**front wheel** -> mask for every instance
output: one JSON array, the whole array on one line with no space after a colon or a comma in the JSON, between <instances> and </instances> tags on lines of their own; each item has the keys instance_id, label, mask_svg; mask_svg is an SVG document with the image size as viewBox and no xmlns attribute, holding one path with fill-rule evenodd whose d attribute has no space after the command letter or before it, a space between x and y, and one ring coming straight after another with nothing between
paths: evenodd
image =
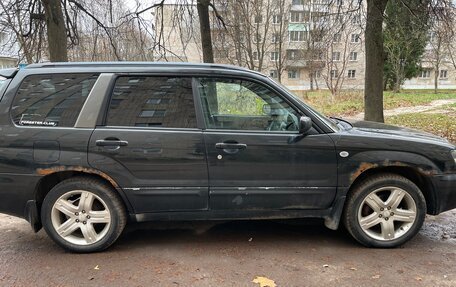
<instances>
[{"instance_id":1,"label":"front wheel","mask_svg":"<svg viewBox=\"0 0 456 287\"><path fill-rule=\"evenodd\" d=\"M347 229L354 238L365 246L372 247L387 248L396 247L404 243L416 235L424 222L426 211L426 204L425 199L419 188L411 181L401 176L393 174L382 174L367 178L353 189L348 196L344 214L344 222Z\"/></svg>"},{"instance_id":2,"label":"front wheel","mask_svg":"<svg viewBox=\"0 0 456 287\"><path fill-rule=\"evenodd\" d=\"M126 212L123 203L119 197L111 187L95 179L79 177L66 180L58 184L48 193L43 202L41 215L44 228L49 236L59 245L68 250L81 253L101 251L113 244L120 235L126 223Z\"/></svg>"}]
</instances>

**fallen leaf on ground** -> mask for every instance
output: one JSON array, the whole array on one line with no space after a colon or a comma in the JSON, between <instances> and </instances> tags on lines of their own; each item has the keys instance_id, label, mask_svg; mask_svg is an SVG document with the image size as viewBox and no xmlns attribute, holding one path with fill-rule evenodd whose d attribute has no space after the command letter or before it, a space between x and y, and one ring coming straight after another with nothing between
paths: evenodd
<instances>
[{"instance_id":1,"label":"fallen leaf on ground","mask_svg":"<svg viewBox=\"0 0 456 287\"><path fill-rule=\"evenodd\" d=\"M350 270L355 271L358 269L354 267L351 267Z\"/></svg>"},{"instance_id":2,"label":"fallen leaf on ground","mask_svg":"<svg viewBox=\"0 0 456 287\"><path fill-rule=\"evenodd\" d=\"M324 264L324 265L322 266L326 268L330 266L328 264Z\"/></svg>"},{"instance_id":3,"label":"fallen leaf on ground","mask_svg":"<svg viewBox=\"0 0 456 287\"><path fill-rule=\"evenodd\" d=\"M372 276L372 279L379 279L380 277L381 276L377 274L377 275Z\"/></svg>"},{"instance_id":4,"label":"fallen leaf on ground","mask_svg":"<svg viewBox=\"0 0 456 287\"><path fill-rule=\"evenodd\" d=\"M422 281L422 279L423 278L419 277L414 278L418 281Z\"/></svg>"},{"instance_id":5,"label":"fallen leaf on ground","mask_svg":"<svg viewBox=\"0 0 456 287\"><path fill-rule=\"evenodd\" d=\"M277 286L274 281L265 277L262 277L258 276L251 282L258 284L259 284L260 287L275 287Z\"/></svg>"},{"instance_id":6,"label":"fallen leaf on ground","mask_svg":"<svg viewBox=\"0 0 456 287\"><path fill-rule=\"evenodd\" d=\"M94 270L99 270L99 268L100 270L99 265L96 265L94 268Z\"/></svg>"}]
</instances>

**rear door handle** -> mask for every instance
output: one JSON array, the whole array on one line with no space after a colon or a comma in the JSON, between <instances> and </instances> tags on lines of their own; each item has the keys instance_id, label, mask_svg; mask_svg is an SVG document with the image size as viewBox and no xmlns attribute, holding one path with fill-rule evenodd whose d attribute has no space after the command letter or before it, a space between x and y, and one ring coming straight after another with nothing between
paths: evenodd
<instances>
[{"instance_id":1,"label":"rear door handle","mask_svg":"<svg viewBox=\"0 0 456 287\"><path fill-rule=\"evenodd\" d=\"M107 147L120 146L126 146L128 145L128 141L120 140L116 140L106 139L104 140L97 140L96 143L97 146Z\"/></svg>"},{"instance_id":2,"label":"rear door handle","mask_svg":"<svg viewBox=\"0 0 456 287\"><path fill-rule=\"evenodd\" d=\"M246 144L238 143L216 143L215 146L217 149L230 150L243 150L247 148L247 146Z\"/></svg>"}]
</instances>

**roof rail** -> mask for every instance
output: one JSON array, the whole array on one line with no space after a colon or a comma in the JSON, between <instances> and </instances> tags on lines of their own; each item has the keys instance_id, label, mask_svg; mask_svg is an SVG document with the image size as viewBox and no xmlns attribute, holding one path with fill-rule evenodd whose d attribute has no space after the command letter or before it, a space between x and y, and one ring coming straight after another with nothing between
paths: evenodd
<instances>
[{"instance_id":1,"label":"roof rail","mask_svg":"<svg viewBox=\"0 0 456 287\"><path fill-rule=\"evenodd\" d=\"M5 69L0 69L0 76L4 78L13 78L16 74L18 72L18 68L9 68Z\"/></svg>"},{"instance_id":2,"label":"roof rail","mask_svg":"<svg viewBox=\"0 0 456 287\"><path fill-rule=\"evenodd\" d=\"M139 62L119 61L117 62L52 62L32 64L29 65L24 69L44 68L54 68L89 67L118 67L125 66L148 67L176 67L199 68L211 68L231 70L235 70L252 72L260 75L264 75L256 71L249 70L249 69L232 65L218 64L200 63L178 62Z\"/></svg>"}]
</instances>

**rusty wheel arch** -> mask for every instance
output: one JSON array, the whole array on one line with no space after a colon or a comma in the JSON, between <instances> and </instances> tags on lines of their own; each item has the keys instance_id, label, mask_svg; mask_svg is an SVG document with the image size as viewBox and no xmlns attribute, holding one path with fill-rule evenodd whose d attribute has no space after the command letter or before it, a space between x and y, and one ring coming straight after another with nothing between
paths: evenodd
<instances>
[{"instance_id":1,"label":"rusty wheel arch","mask_svg":"<svg viewBox=\"0 0 456 287\"><path fill-rule=\"evenodd\" d=\"M35 189L35 198L39 211L41 208L41 204L49 191L56 185L64 180L77 176L83 176L88 177L95 178L113 187L119 194L123 200L128 210L130 210L130 205L125 199L124 195L119 192L120 189L118 184L108 175L100 171L95 169L78 166L56 166L58 167L45 168L41 168L36 170L36 174L43 176L39 181Z\"/></svg>"},{"instance_id":2,"label":"rusty wheel arch","mask_svg":"<svg viewBox=\"0 0 456 287\"><path fill-rule=\"evenodd\" d=\"M435 194L434 188L430 180L426 177L427 173L423 172L419 169L411 166L401 165L393 166L395 165L384 166L380 166L373 164L368 166L364 165L361 167L359 172L351 178L352 182L349 188L347 195L361 182L365 179L373 175L384 173L391 173L399 175L404 177L408 179L414 183L419 187L423 194L426 200L428 214L436 214L436 206L437 200Z\"/></svg>"}]
</instances>

